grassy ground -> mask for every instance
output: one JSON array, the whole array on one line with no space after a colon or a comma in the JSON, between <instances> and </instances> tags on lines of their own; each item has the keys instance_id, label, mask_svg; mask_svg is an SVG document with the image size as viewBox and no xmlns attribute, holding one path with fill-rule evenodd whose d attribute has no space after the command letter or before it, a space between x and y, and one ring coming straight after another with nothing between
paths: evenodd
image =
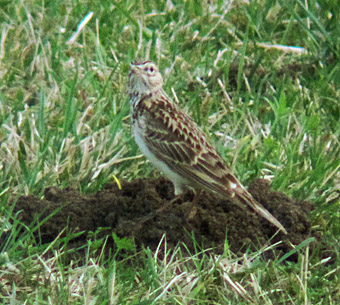
<instances>
[{"instance_id":1,"label":"grassy ground","mask_svg":"<svg viewBox=\"0 0 340 305\"><path fill-rule=\"evenodd\" d=\"M0 0L0 200L1 216L0 293L3 304L259 304L338 304L340 299L339 259L340 121L340 9L337 0L321 1L260 0L256 1L149 1L12 1ZM314 228L324 234L328 252L317 250L310 252L308 240L297 249L299 260L294 264L286 262L284 258L269 262L260 260L258 252L237 257L227 250L221 258L198 252L184 258L180 250L166 250L166 240L160 241L160 247L168 254L163 258L147 250L136 254L130 241L117 239L117 249L109 257L100 251L106 240L99 239L84 246L85 258L71 260L66 241L74 236L63 237L63 246L42 245L32 239L32 233L38 230L39 226L23 227L11 211L10 200L25 194L42 195L44 188L53 185L76 187L83 192L93 192L115 179L131 179L143 176L158 175L140 154L129 130L129 105L126 93L126 85L129 63L136 57L152 59L158 63L165 76L167 92L181 103L210 136L220 151L244 183L256 177L271 178L273 187L294 197L313 201L316 206L313 216ZM92 11L94 15L76 39L70 40L83 18ZM115 260L123 251L125 259Z\"/></svg>"}]
</instances>

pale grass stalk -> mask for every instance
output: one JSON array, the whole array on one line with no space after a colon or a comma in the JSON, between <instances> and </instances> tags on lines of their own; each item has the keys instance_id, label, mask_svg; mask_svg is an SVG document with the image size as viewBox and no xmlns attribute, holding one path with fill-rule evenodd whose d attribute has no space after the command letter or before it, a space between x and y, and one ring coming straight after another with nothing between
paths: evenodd
<instances>
[{"instance_id":1,"label":"pale grass stalk","mask_svg":"<svg viewBox=\"0 0 340 305\"><path fill-rule=\"evenodd\" d=\"M165 82L166 83L167 78L170 76L174 68L177 63L182 61L182 58L180 56L176 56L174 61L171 63L170 67L166 68L165 68L164 72L164 76ZM175 98L176 102L178 102L178 99ZM171 90L173 90L172 87Z\"/></svg>"},{"instance_id":2,"label":"pale grass stalk","mask_svg":"<svg viewBox=\"0 0 340 305\"><path fill-rule=\"evenodd\" d=\"M188 267L196 260L199 260L199 255L203 255L205 251L209 251L209 248L201 253L194 254L193 256L185 257L182 256L180 246L173 250L167 250L167 243L165 235L163 235L153 256L154 260L155 268L159 273L159 277L161 280L159 289L150 294L150 296L157 295L153 302L154 303L167 300L167 298L175 294L178 301L182 300L183 302L187 303L190 298L190 294L195 288L200 279L199 271L192 270ZM158 257L159 253L164 257L161 261ZM213 272L214 268L212 264L209 273Z\"/></svg>"},{"instance_id":3,"label":"pale grass stalk","mask_svg":"<svg viewBox=\"0 0 340 305\"><path fill-rule=\"evenodd\" d=\"M301 156L303 154L305 145L308 139L308 137L306 133L304 133L303 139L302 139L300 144L299 147L298 152Z\"/></svg>"},{"instance_id":4,"label":"pale grass stalk","mask_svg":"<svg viewBox=\"0 0 340 305\"><path fill-rule=\"evenodd\" d=\"M249 83L248 79L244 73L243 72L243 76L246 87L248 92L251 93L252 91L252 90Z\"/></svg>"},{"instance_id":5,"label":"pale grass stalk","mask_svg":"<svg viewBox=\"0 0 340 305\"><path fill-rule=\"evenodd\" d=\"M93 111L93 104L91 104L87 106L87 107L80 118L76 127L76 130L77 134L80 134L84 127L87 123L86 119Z\"/></svg>"},{"instance_id":6,"label":"pale grass stalk","mask_svg":"<svg viewBox=\"0 0 340 305\"><path fill-rule=\"evenodd\" d=\"M300 258L302 259L301 264L300 275L296 274L296 277L300 286L300 292L304 301L304 305L309 305L311 304L308 298L308 292L307 292L309 273L309 246L307 246L305 250L305 254Z\"/></svg>"},{"instance_id":7,"label":"pale grass stalk","mask_svg":"<svg viewBox=\"0 0 340 305\"><path fill-rule=\"evenodd\" d=\"M120 62L119 61L116 53L112 47L110 47L110 50L113 57L116 63Z\"/></svg>"},{"instance_id":8,"label":"pale grass stalk","mask_svg":"<svg viewBox=\"0 0 340 305\"><path fill-rule=\"evenodd\" d=\"M207 87L207 85L201 78L197 76L196 78L195 78L197 82L205 88Z\"/></svg>"},{"instance_id":9,"label":"pale grass stalk","mask_svg":"<svg viewBox=\"0 0 340 305\"><path fill-rule=\"evenodd\" d=\"M218 20L205 36L202 39L202 41L204 41L210 38L210 36L215 30L219 25L221 22L225 22L225 18L226 14L230 11L232 5L232 1L225 1L224 4L223 12L221 15L211 12L213 17L218 17Z\"/></svg>"},{"instance_id":10,"label":"pale grass stalk","mask_svg":"<svg viewBox=\"0 0 340 305\"><path fill-rule=\"evenodd\" d=\"M137 20L139 31L139 37L138 42L137 51L135 56L137 57L140 56L140 53L142 49L143 43L143 24L141 20L139 19Z\"/></svg>"},{"instance_id":11,"label":"pale grass stalk","mask_svg":"<svg viewBox=\"0 0 340 305\"><path fill-rule=\"evenodd\" d=\"M145 58L146 60L150 58L151 47L152 45L152 40L149 40L147 44L146 43L145 52Z\"/></svg>"},{"instance_id":12,"label":"pale grass stalk","mask_svg":"<svg viewBox=\"0 0 340 305\"><path fill-rule=\"evenodd\" d=\"M89 12L83 19L79 24L76 31L69 39L66 43L67 45L71 45L71 44L75 43L81 33L84 29L87 24L91 19L92 18L94 13L93 12Z\"/></svg>"},{"instance_id":13,"label":"pale grass stalk","mask_svg":"<svg viewBox=\"0 0 340 305\"><path fill-rule=\"evenodd\" d=\"M58 177L60 173L59 169L61 168L61 163L62 153L64 149L66 141L66 139L63 139L61 144L60 147L59 151L56 155L56 156L55 160L56 158L54 169L55 174L56 172L57 177Z\"/></svg>"},{"instance_id":14,"label":"pale grass stalk","mask_svg":"<svg viewBox=\"0 0 340 305\"><path fill-rule=\"evenodd\" d=\"M156 47L156 53L157 63L160 64L160 62L162 54L162 43L161 32L158 30L156 30L156 44L155 49Z\"/></svg>"},{"instance_id":15,"label":"pale grass stalk","mask_svg":"<svg viewBox=\"0 0 340 305\"><path fill-rule=\"evenodd\" d=\"M225 53L230 51L232 50L228 47L218 51L216 58L213 65L215 66L213 67L217 67L218 62L223 59L224 52Z\"/></svg>"},{"instance_id":16,"label":"pale grass stalk","mask_svg":"<svg viewBox=\"0 0 340 305\"><path fill-rule=\"evenodd\" d=\"M232 100L227 92L225 88L225 86L220 78L217 79L217 80L220 87L222 91L224 97L227 102L228 106L231 112L232 110L233 112L233 104Z\"/></svg>"},{"instance_id":17,"label":"pale grass stalk","mask_svg":"<svg viewBox=\"0 0 340 305\"><path fill-rule=\"evenodd\" d=\"M330 172L329 173L324 179L321 185L322 188L331 178L333 178L337 173L339 176L340 170L339 172L340 168L340 163L335 169Z\"/></svg>"},{"instance_id":18,"label":"pale grass stalk","mask_svg":"<svg viewBox=\"0 0 340 305\"><path fill-rule=\"evenodd\" d=\"M116 270L115 268L114 269L110 274L111 274L109 284L109 291L110 305L117 304L118 304L119 295L119 291L117 287ZM115 267L116 267L116 263L114 261L114 267Z\"/></svg>"},{"instance_id":19,"label":"pale grass stalk","mask_svg":"<svg viewBox=\"0 0 340 305\"><path fill-rule=\"evenodd\" d=\"M245 118L246 127L247 126L249 131L252 136L252 137L256 137L257 136L257 132L255 130L254 126L254 122L250 122L251 119L252 121L252 117L249 116L246 120Z\"/></svg>"},{"instance_id":20,"label":"pale grass stalk","mask_svg":"<svg viewBox=\"0 0 340 305\"><path fill-rule=\"evenodd\" d=\"M31 14L25 7L28 23L30 31L31 39L32 43L36 46L38 45L37 40L35 36L35 32L33 24L36 23L31 19L33 19Z\"/></svg>"},{"instance_id":21,"label":"pale grass stalk","mask_svg":"<svg viewBox=\"0 0 340 305\"><path fill-rule=\"evenodd\" d=\"M261 43L257 43L256 45L265 49L271 50L272 49L284 52L285 53L289 53L297 55L303 55L307 54L307 50L305 48L297 46L291 46L276 44Z\"/></svg>"},{"instance_id":22,"label":"pale grass stalk","mask_svg":"<svg viewBox=\"0 0 340 305\"><path fill-rule=\"evenodd\" d=\"M173 95L175 101L178 105L180 103L176 93L173 87L171 87L171 91Z\"/></svg>"},{"instance_id":23,"label":"pale grass stalk","mask_svg":"<svg viewBox=\"0 0 340 305\"><path fill-rule=\"evenodd\" d=\"M100 40L99 36L100 38L99 29L99 21L97 17L96 19L96 43L97 47L100 46Z\"/></svg>"},{"instance_id":24,"label":"pale grass stalk","mask_svg":"<svg viewBox=\"0 0 340 305\"><path fill-rule=\"evenodd\" d=\"M110 168L112 165L125 161L121 156L127 151L125 147L124 147L119 151L117 152L115 156L114 156L107 162L101 164L94 168L95 171L91 179L92 180L96 179L101 172L102 170L106 170Z\"/></svg>"},{"instance_id":25,"label":"pale grass stalk","mask_svg":"<svg viewBox=\"0 0 340 305\"><path fill-rule=\"evenodd\" d=\"M4 26L2 29L0 45L0 61L4 59L5 55L5 44L8 34L8 32L10 28L10 26ZM1 71L0 73L0 79L1 77Z\"/></svg>"}]
</instances>

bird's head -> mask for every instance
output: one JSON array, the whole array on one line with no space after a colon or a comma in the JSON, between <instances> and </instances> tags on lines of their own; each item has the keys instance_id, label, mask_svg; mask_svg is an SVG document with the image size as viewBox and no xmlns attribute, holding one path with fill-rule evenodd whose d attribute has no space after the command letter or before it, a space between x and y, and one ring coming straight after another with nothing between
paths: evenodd
<instances>
[{"instance_id":1,"label":"bird's head","mask_svg":"<svg viewBox=\"0 0 340 305\"><path fill-rule=\"evenodd\" d=\"M133 94L138 93L141 95L148 94L162 89L163 81L162 75L159 71L157 66L151 61L146 61L142 62L138 61L131 62L131 68L129 76L129 80L128 89L130 95Z\"/></svg>"}]
</instances>

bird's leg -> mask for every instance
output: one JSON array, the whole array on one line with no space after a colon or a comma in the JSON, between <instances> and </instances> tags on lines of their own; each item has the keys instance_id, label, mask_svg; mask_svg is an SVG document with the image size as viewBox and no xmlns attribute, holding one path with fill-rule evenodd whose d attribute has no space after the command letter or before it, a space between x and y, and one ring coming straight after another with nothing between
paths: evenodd
<instances>
[{"instance_id":1,"label":"bird's leg","mask_svg":"<svg viewBox=\"0 0 340 305\"><path fill-rule=\"evenodd\" d=\"M155 211L144 217L143 216L137 224L142 225L146 222L152 219L156 216L161 213L172 205L177 201L181 199L183 194L183 190L182 189L179 190L175 190L175 197L169 201L165 203L165 204ZM195 192L195 196L191 204L190 210L188 214L187 220L189 221L193 219L197 213L197 204L201 194L201 190L197 190L199 191Z\"/></svg>"},{"instance_id":2,"label":"bird's leg","mask_svg":"<svg viewBox=\"0 0 340 305\"><path fill-rule=\"evenodd\" d=\"M142 225L146 222L152 219L157 215L165 210L172 205L178 200L182 197L182 193L178 194L176 194L174 198L167 202L165 204L155 211L152 212L146 216L142 217L137 224Z\"/></svg>"},{"instance_id":3,"label":"bird's leg","mask_svg":"<svg viewBox=\"0 0 340 305\"><path fill-rule=\"evenodd\" d=\"M185 186L180 183L173 182L174 184L174 189L175 197L171 200L163 205L162 207L157 210L156 209L156 214L157 214L163 211L168 208L168 207L172 205L178 200L181 198L186 188Z\"/></svg>"},{"instance_id":4,"label":"bird's leg","mask_svg":"<svg viewBox=\"0 0 340 305\"><path fill-rule=\"evenodd\" d=\"M192 202L188 217L188 219L189 221L193 219L197 213L197 204L202 191L200 190L198 190L196 194L195 192L195 196Z\"/></svg>"},{"instance_id":5,"label":"bird's leg","mask_svg":"<svg viewBox=\"0 0 340 305\"><path fill-rule=\"evenodd\" d=\"M188 216L188 220L190 220L194 218L197 213L197 205L199 198L201 194L201 190L197 190L199 191L195 192L195 196L191 204L190 210ZM162 207L155 211L155 214L151 217L153 217L159 213L162 212L172 205L183 196L181 191L180 193L176 194L174 198L162 206Z\"/></svg>"},{"instance_id":6,"label":"bird's leg","mask_svg":"<svg viewBox=\"0 0 340 305\"><path fill-rule=\"evenodd\" d=\"M179 195L175 195L175 197L171 200L167 202L160 208L156 210L156 214L157 214L165 210L170 206L172 205L178 200L182 197L182 194L177 194Z\"/></svg>"}]
</instances>

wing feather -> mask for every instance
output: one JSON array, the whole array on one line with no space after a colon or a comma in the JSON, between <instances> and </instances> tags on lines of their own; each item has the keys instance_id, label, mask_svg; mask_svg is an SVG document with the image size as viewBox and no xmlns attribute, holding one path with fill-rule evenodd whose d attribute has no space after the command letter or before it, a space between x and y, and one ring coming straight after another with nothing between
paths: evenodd
<instances>
[{"instance_id":1,"label":"wing feather","mask_svg":"<svg viewBox=\"0 0 340 305\"><path fill-rule=\"evenodd\" d=\"M179 109L176 104L168 103L161 99L152 99L154 104L152 106L148 100L144 98L143 102L150 106L143 114L147 123L144 127L147 145L151 152L168 165L175 172L185 177L192 182L192 187L199 187L232 196L227 187L228 181L224 178L231 174L229 169L220 155L209 143L205 135L193 120Z\"/></svg>"}]
</instances>

